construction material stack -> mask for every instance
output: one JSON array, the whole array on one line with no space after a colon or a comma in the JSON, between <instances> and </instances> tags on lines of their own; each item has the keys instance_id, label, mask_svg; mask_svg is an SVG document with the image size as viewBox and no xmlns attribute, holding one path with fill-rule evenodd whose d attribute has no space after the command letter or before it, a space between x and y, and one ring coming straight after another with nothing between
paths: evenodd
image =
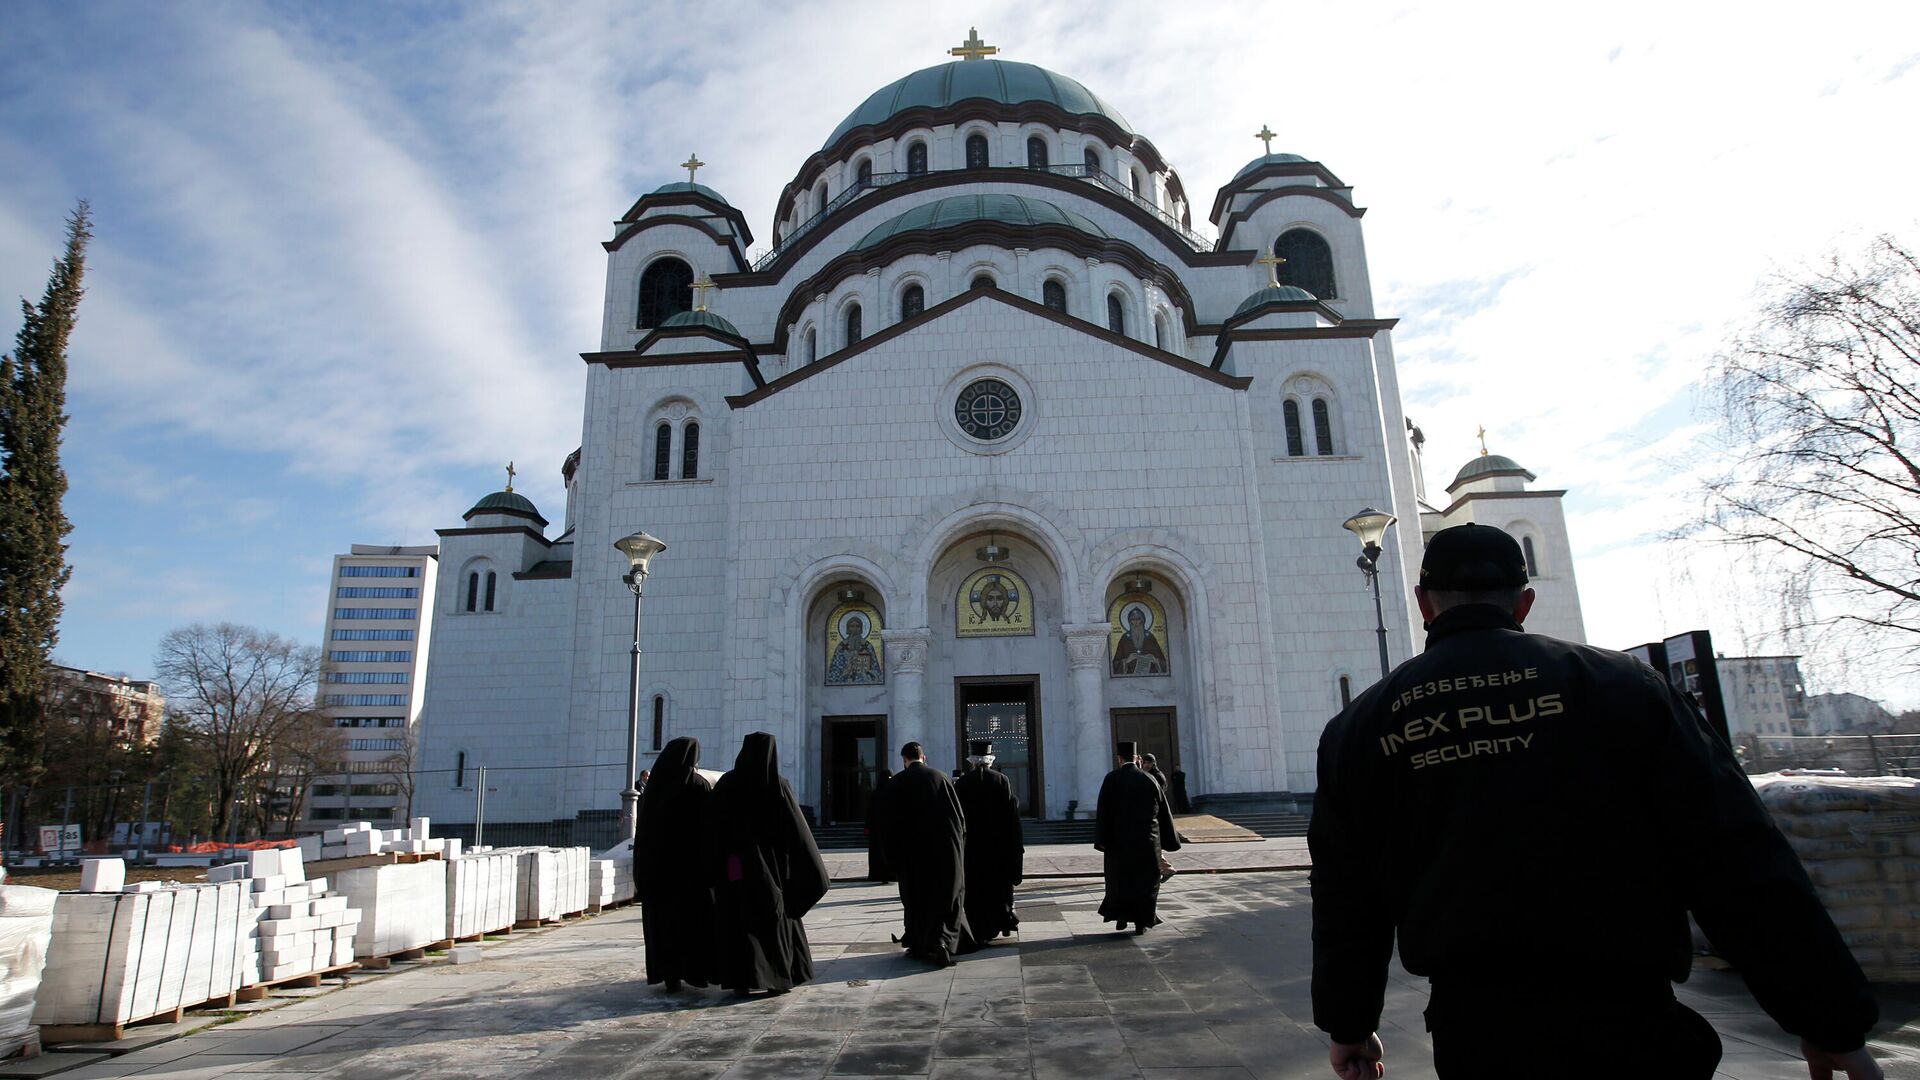
<instances>
[{"instance_id":1,"label":"construction material stack","mask_svg":"<svg viewBox=\"0 0 1920 1080\"><path fill-rule=\"evenodd\" d=\"M458 855L446 860L447 924L445 937L456 940L512 928L516 918L518 859L512 852L483 851Z\"/></svg>"},{"instance_id":2,"label":"construction material stack","mask_svg":"<svg viewBox=\"0 0 1920 1080\"><path fill-rule=\"evenodd\" d=\"M327 878L308 878L302 851L296 847L250 851L246 862L210 869L208 878L243 877L249 882L250 901L257 918L249 949L258 953L254 968L258 982L273 983L354 962L354 936L362 914L343 893L330 892Z\"/></svg>"},{"instance_id":3,"label":"construction material stack","mask_svg":"<svg viewBox=\"0 0 1920 1080\"><path fill-rule=\"evenodd\" d=\"M57 893L53 890L21 886L0 885L0 1059L25 1048L30 1054L38 1046L38 1028L33 1024L34 1003L41 981L52 930Z\"/></svg>"},{"instance_id":4,"label":"construction material stack","mask_svg":"<svg viewBox=\"0 0 1920 1080\"><path fill-rule=\"evenodd\" d=\"M635 892L630 859L624 860L613 858L596 858L589 861L589 900L591 909L601 909L625 902L634 898Z\"/></svg>"},{"instance_id":5,"label":"construction material stack","mask_svg":"<svg viewBox=\"0 0 1920 1080\"><path fill-rule=\"evenodd\" d=\"M586 911L589 899L588 864L591 858L590 848L517 847L502 849L515 855L518 864L517 875L516 921L522 924L533 925Z\"/></svg>"}]
</instances>

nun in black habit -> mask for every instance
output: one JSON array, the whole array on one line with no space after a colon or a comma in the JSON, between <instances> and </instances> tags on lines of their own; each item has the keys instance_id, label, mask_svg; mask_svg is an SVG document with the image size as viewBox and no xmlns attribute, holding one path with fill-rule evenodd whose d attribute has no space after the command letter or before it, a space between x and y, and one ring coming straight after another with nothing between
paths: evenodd
<instances>
[{"instance_id":1,"label":"nun in black habit","mask_svg":"<svg viewBox=\"0 0 1920 1080\"><path fill-rule=\"evenodd\" d=\"M965 917L964 851L966 823L951 780L943 773L926 765L921 744L909 741L902 749L903 769L882 788L876 813L882 856L898 884L906 928L898 940L909 954L944 967L952 962L952 956L976 948Z\"/></svg>"},{"instance_id":2,"label":"nun in black habit","mask_svg":"<svg viewBox=\"0 0 1920 1080\"><path fill-rule=\"evenodd\" d=\"M1098 912L1103 920L1116 922L1122 932L1132 923L1138 935L1159 922L1155 908L1162 874L1160 853L1180 848L1167 799L1159 783L1135 764L1135 743L1121 742L1117 750L1118 767L1107 775L1100 790L1096 813L1096 849L1104 853L1105 896Z\"/></svg>"},{"instance_id":3,"label":"nun in black habit","mask_svg":"<svg viewBox=\"0 0 1920 1080\"><path fill-rule=\"evenodd\" d=\"M691 737L675 738L660 752L640 800L634 854L637 896L642 906L648 984L664 983L670 993L684 985L708 986L713 924L713 898L704 863L702 841L705 814L713 785L696 771L700 744Z\"/></svg>"},{"instance_id":4,"label":"nun in black habit","mask_svg":"<svg viewBox=\"0 0 1920 1080\"><path fill-rule=\"evenodd\" d=\"M787 781L778 774L774 736L763 731L747 735L733 769L715 784L708 812L708 871L715 890L715 964L711 976L716 983L742 994L757 989L784 992L813 978L813 966L802 918L827 892L829 881L826 868Z\"/></svg>"},{"instance_id":5,"label":"nun in black habit","mask_svg":"<svg viewBox=\"0 0 1920 1080\"><path fill-rule=\"evenodd\" d=\"M991 742L974 740L969 747L971 769L954 781L954 788L965 818L965 909L968 926L978 943L985 944L1016 929L1019 921L1014 910L1013 890L1023 879L1023 838L1018 800L1007 777L991 768L993 759Z\"/></svg>"}]
</instances>

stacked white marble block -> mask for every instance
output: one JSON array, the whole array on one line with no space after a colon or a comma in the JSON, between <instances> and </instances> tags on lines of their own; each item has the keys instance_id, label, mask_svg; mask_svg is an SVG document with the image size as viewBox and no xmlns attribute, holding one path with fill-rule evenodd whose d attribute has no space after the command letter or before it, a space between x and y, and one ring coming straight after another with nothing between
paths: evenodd
<instances>
[{"instance_id":1,"label":"stacked white marble block","mask_svg":"<svg viewBox=\"0 0 1920 1080\"><path fill-rule=\"evenodd\" d=\"M380 957L416 949L440 942L447 937L448 878L445 865L438 860L364 867L334 871L332 876L336 887L362 913L353 944L360 956Z\"/></svg>"},{"instance_id":2,"label":"stacked white marble block","mask_svg":"<svg viewBox=\"0 0 1920 1080\"><path fill-rule=\"evenodd\" d=\"M48 889L0 885L0 1058L30 1043L37 1031L32 1019L52 930L57 892Z\"/></svg>"},{"instance_id":3,"label":"stacked white marble block","mask_svg":"<svg viewBox=\"0 0 1920 1080\"><path fill-rule=\"evenodd\" d=\"M32 1015L38 1025L82 1025L130 1023L227 996L258 977L251 946L258 915L247 880L234 879L203 885L164 885L144 882L117 893L62 893L55 899L47 963Z\"/></svg>"},{"instance_id":4,"label":"stacked white marble block","mask_svg":"<svg viewBox=\"0 0 1920 1080\"><path fill-rule=\"evenodd\" d=\"M482 851L448 858L445 865L447 923L445 937L457 939L511 928L516 920L516 902L518 878L518 857L512 852Z\"/></svg>"},{"instance_id":5,"label":"stacked white marble block","mask_svg":"<svg viewBox=\"0 0 1920 1080\"><path fill-rule=\"evenodd\" d=\"M354 960L353 937L362 915L346 896L330 890L328 878L307 876L303 853L298 847L252 851L245 862L211 868L208 879L247 881L254 922L246 945L253 956L249 982L275 982L350 963Z\"/></svg>"},{"instance_id":6,"label":"stacked white marble block","mask_svg":"<svg viewBox=\"0 0 1920 1080\"><path fill-rule=\"evenodd\" d=\"M315 836L301 838L300 848L309 861L342 859L393 853L452 857L460 853L461 841L457 839L438 839L430 837L430 818L412 818L407 829L377 829L368 821L349 822Z\"/></svg>"},{"instance_id":7,"label":"stacked white marble block","mask_svg":"<svg viewBox=\"0 0 1920 1080\"><path fill-rule=\"evenodd\" d=\"M607 858L595 858L589 862L589 899L592 904L604 907L634 899L635 893L631 859Z\"/></svg>"},{"instance_id":8,"label":"stacked white marble block","mask_svg":"<svg viewBox=\"0 0 1920 1080\"><path fill-rule=\"evenodd\" d=\"M588 905L590 849L583 847L567 848L521 847L502 849L515 855L517 860L517 877L515 915L517 921L533 922L550 920L585 911Z\"/></svg>"}]
</instances>

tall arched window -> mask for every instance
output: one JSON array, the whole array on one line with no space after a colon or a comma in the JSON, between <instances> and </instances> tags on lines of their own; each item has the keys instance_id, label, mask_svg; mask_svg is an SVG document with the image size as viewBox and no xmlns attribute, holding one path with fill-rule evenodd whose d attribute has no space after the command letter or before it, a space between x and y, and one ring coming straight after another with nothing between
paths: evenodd
<instances>
[{"instance_id":1,"label":"tall arched window","mask_svg":"<svg viewBox=\"0 0 1920 1080\"><path fill-rule=\"evenodd\" d=\"M497 586L497 572L489 571L486 576L485 589L485 611L490 612L494 611Z\"/></svg>"},{"instance_id":2,"label":"tall arched window","mask_svg":"<svg viewBox=\"0 0 1920 1080\"><path fill-rule=\"evenodd\" d=\"M1326 398L1315 398L1312 402L1311 407L1315 436L1317 455L1329 456L1335 453L1328 404Z\"/></svg>"},{"instance_id":3,"label":"tall arched window","mask_svg":"<svg viewBox=\"0 0 1920 1080\"><path fill-rule=\"evenodd\" d=\"M982 273L975 276L971 281L969 286L970 290L985 290L995 288L995 281L990 275Z\"/></svg>"},{"instance_id":4,"label":"tall arched window","mask_svg":"<svg viewBox=\"0 0 1920 1080\"><path fill-rule=\"evenodd\" d=\"M660 481L669 479L670 473L671 439L671 425L663 421L657 425L656 430L654 453L653 480Z\"/></svg>"},{"instance_id":5,"label":"tall arched window","mask_svg":"<svg viewBox=\"0 0 1920 1080\"><path fill-rule=\"evenodd\" d=\"M645 270L640 281L637 325L642 328L656 326L672 315L691 309L693 274L689 266L678 258L667 257L656 260Z\"/></svg>"},{"instance_id":6,"label":"tall arched window","mask_svg":"<svg viewBox=\"0 0 1920 1080\"><path fill-rule=\"evenodd\" d=\"M1534 578L1540 576L1533 542L1531 536L1523 536L1521 541L1528 578Z\"/></svg>"},{"instance_id":7,"label":"tall arched window","mask_svg":"<svg viewBox=\"0 0 1920 1080\"><path fill-rule=\"evenodd\" d=\"M1096 173L1101 171L1101 159L1098 151L1090 146L1083 150L1083 162L1087 169Z\"/></svg>"},{"instance_id":8,"label":"tall arched window","mask_svg":"<svg viewBox=\"0 0 1920 1080\"><path fill-rule=\"evenodd\" d=\"M845 345L850 346L858 343L862 337L862 317L861 308L857 303L849 307L844 320L845 336Z\"/></svg>"},{"instance_id":9,"label":"tall arched window","mask_svg":"<svg viewBox=\"0 0 1920 1080\"><path fill-rule=\"evenodd\" d=\"M907 157L907 171L910 176L925 175L928 171L928 150L926 142L915 142L908 148Z\"/></svg>"},{"instance_id":10,"label":"tall arched window","mask_svg":"<svg viewBox=\"0 0 1920 1080\"><path fill-rule=\"evenodd\" d=\"M659 751L663 745L665 714L665 699L663 695L657 695L653 698L652 709L652 749Z\"/></svg>"},{"instance_id":11,"label":"tall arched window","mask_svg":"<svg viewBox=\"0 0 1920 1080\"><path fill-rule=\"evenodd\" d=\"M690 420L684 425L681 472L681 479L696 479L698 475L698 461L700 430L698 422Z\"/></svg>"},{"instance_id":12,"label":"tall arched window","mask_svg":"<svg viewBox=\"0 0 1920 1080\"><path fill-rule=\"evenodd\" d=\"M1165 314L1156 314L1154 320L1154 343L1156 348L1165 349L1167 345L1167 324Z\"/></svg>"},{"instance_id":13,"label":"tall arched window","mask_svg":"<svg viewBox=\"0 0 1920 1080\"><path fill-rule=\"evenodd\" d=\"M815 207L815 216L825 213L828 201L828 189L826 184L824 180L816 190Z\"/></svg>"},{"instance_id":14,"label":"tall arched window","mask_svg":"<svg viewBox=\"0 0 1920 1080\"><path fill-rule=\"evenodd\" d=\"M1118 294L1110 293L1107 297L1107 324L1110 331L1117 334L1125 334L1125 314L1123 302Z\"/></svg>"},{"instance_id":15,"label":"tall arched window","mask_svg":"<svg viewBox=\"0 0 1920 1080\"><path fill-rule=\"evenodd\" d=\"M477 571L469 574L464 607L465 612L473 612L477 611L479 581L479 575Z\"/></svg>"},{"instance_id":16,"label":"tall arched window","mask_svg":"<svg viewBox=\"0 0 1920 1080\"><path fill-rule=\"evenodd\" d=\"M919 315L924 311L924 291L920 285L909 285L902 294L900 306L900 319L903 321Z\"/></svg>"},{"instance_id":17,"label":"tall arched window","mask_svg":"<svg viewBox=\"0 0 1920 1080\"><path fill-rule=\"evenodd\" d=\"M871 186L873 170L872 160L868 159L861 161L857 167L856 176L856 187L864 189Z\"/></svg>"},{"instance_id":18,"label":"tall arched window","mask_svg":"<svg viewBox=\"0 0 1920 1080\"><path fill-rule=\"evenodd\" d=\"M1342 709L1346 708L1351 705L1352 692L1351 677L1343 674L1338 679L1338 685Z\"/></svg>"},{"instance_id":19,"label":"tall arched window","mask_svg":"<svg viewBox=\"0 0 1920 1080\"><path fill-rule=\"evenodd\" d=\"M1057 279L1049 278L1043 284L1043 305L1047 308L1063 314L1067 312L1067 298L1064 284Z\"/></svg>"},{"instance_id":20,"label":"tall arched window","mask_svg":"<svg viewBox=\"0 0 1920 1080\"><path fill-rule=\"evenodd\" d=\"M965 160L967 169L983 169L989 166L989 143L984 135L976 133L968 137L965 142Z\"/></svg>"},{"instance_id":21,"label":"tall arched window","mask_svg":"<svg viewBox=\"0 0 1920 1080\"><path fill-rule=\"evenodd\" d=\"M1130 170L1129 177L1130 188L1133 195L1137 197L1141 194L1141 178L1138 170Z\"/></svg>"},{"instance_id":22,"label":"tall arched window","mask_svg":"<svg viewBox=\"0 0 1920 1080\"><path fill-rule=\"evenodd\" d=\"M1275 255L1285 260L1278 268L1280 284L1298 286L1322 300L1337 297L1332 256L1327 241L1317 233L1309 229L1297 228L1286 232L1277 239L1274 246Z\"/></svg>"},{"instance_id":23,"label":"tall arched window","mask_svg":"<svg viewBox=\"0 0 1920 1080\"><path fill-rule=\"evenodd\" d=\"M1026 145L1027 153L1027 164L1030 169L1046 169L1049 164L1049 153L1046 141L1037 135L1028 138Z\"/></svg>"},{"instance_id":24,"label":"tall arched window","mask_svg":"<svg viewBox=\"0 0 1920 1080\"><path fill-rule=\"evenodd\" d=\"M1292 457L1299 457L1305 454L1299 408L1297 400L1290 398L1283 402L1283 414L1287 456Z\"/></svg>"},{"instance_id":25,"label":"tall arched window","mask_svg":"<svg viewBox=\"0 0 1920 1080\"><path fill-rule=\"evenodd\" d=\"M805 363L810 365L818 359L817 348L817 329L810 327L807 332L805 342Z\"/></svg>"},{"instance_id":26,"label":"tall arched window","mask_svg":"<svg viewBox=\"0 0 1920 1080\"><path fill-rule=\"evenodd\" d=\"M453 787L462 789L465 785L467 759L467 752L463 750L457 752Z\"/></svg>"}]
</instances>

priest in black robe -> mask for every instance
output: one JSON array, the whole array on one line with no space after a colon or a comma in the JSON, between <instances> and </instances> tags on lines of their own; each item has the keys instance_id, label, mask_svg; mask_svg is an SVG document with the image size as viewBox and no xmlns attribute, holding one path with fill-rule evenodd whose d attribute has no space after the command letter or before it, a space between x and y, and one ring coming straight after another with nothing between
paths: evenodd
<instances>
[{"instance_id":1,"label":"priest in black robe","mask_svg":"<svg viewBox=\"0 0 1920 1080\"><path fill-rule=\"evenodd\" d=\"M1105 897L1098 911L1103 920L1116 922L1122 932L1132 923L1138 935L1159 922L1155 911L1162 873L1160 852L1177 850L1180 846L1165 793L1156 781L1136 765L1136 744L1122 741L1117 749L1117 767L1103 780L1096 811L1096 849L1104 854Z\"/></svg>"},{"instance_id":2,"label":"priest in black robe","mask_svg":"<svg viewBox=\"0 0 1920 1080\"><path fill-rule=\"evenodd\" d=\"M658 756L638 806L638 821L633 850L636 890L642 909L647 983L665 983L666 991L677 992L683 985L708 986L713 932L713 895L703 861L703 827L712 784L696 770L700 745L694 738L682 737L671 740Z\"/></svg>"},{"instance_id":3,"label":"priest in black robe","mask_svg":"<svg viewBox=\"0 0 1920 1080\"><path fill-rule=\"evenodd\" d=\"M1006 775L991 769L993 758L991 742L975 741L969 744L969 770L953 783L965 820L965 915L974 940L983 945L1016 930L1019 921L1014 909L1014 889L1023 879L1023 837L1018 800Z\"/></svg>"},{"instance_id":4,"label":"priest in black robe","mask_svg":"<svg viewBox=\"0 0 1920 1080\"><path fill-rule=\"evenodd\" d=\"M756 988L782 993L813 978L813 966L802 918L828 892L828 872L787 781L779 775L774 737L766 732L749 733L732 769L714 785L707 821L707 871L715 891L715 961L711 979L743 996Z\"/></svg>"},{"instance_id":5,"label":"priest in black robe","mask_svg":"<svg viewBox=\"0 0 1920 1080\"><path fill-rule=\"evenodd\" d=\"M897 882L904 913L905 930L898 940L909 954L943 967L951 964L953 955L974 949L965 914L964 852L966 824L952 781L943 773L926 765L921 744L909 741L902 749L903 768L881 789L876 815L883 859Z\"/></svg>"}]
</instances>

